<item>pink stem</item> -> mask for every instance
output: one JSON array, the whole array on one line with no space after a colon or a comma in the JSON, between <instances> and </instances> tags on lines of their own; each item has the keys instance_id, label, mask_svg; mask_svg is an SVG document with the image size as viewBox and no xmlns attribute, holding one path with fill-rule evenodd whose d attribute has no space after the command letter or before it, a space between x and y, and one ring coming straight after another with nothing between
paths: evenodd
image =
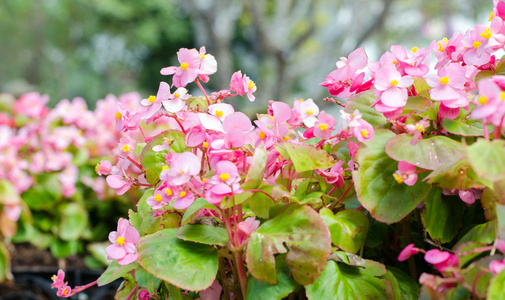
<instances>
[{"instance_id":1,"label":"pink stem","mask_svg":"<svg viewBox=\"0 0 505 300\"><path fill-rule=\"evenodd\" d=\"M180 127L183 133L186 134L186 132L182 124L176 115L171 115L170 117L174 118Z\"/></svg>"},{"instance_id":2,"label":"pink stem","mask_svg":"<svg viewBox=\"0 0 505 300\"><path fill-rule=\"evenodd\" d=\"M277 202L271 195L264 191L259 189L251 189L247 191L258 192L259 192L264 194L274 201L276 204Z\"/></svg>"},{"instance_id":3,"label":"pink stem","mask_svg":"<svg viewBox=\"0 0 505 300\"><path fill-rule=\"evenodd\" d=\"M134 160L129 156L127 156L127 159L132 163L141 171L142 171L142 166Z\"/></svg>"},{"instance_id":4,"label":"pink stem","mask_svg":"<svg viewBox=\"0 0 505 300\"><path fill-rule=\"evenodd\" d=\"M211 104L209 99L205 90L201 84L198 78L196 78L195 81L199 87L202 91L207 101L208 105L210 105Z\"/></svg>"},{"instance_id":5,"label":"pink stem","mask_svg":"<svg viewBox=\"0 0 505 300\"><path fill-rule=\"evenodd\" d=\"M330 208L330 210L333 210L337 204L341 202L346 195L351 189L354 185L354 182L352 182L348 188L342 195L339 199L339 200L334 203Z\"/></svg>"}]
</instances>

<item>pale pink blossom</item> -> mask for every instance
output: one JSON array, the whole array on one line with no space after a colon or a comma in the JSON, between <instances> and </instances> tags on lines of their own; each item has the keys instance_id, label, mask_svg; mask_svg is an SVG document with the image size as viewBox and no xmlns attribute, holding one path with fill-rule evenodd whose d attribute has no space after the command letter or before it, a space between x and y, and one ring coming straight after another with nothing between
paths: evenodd
<instances>
[{"instance_id":1,"label":"pale pink blossom","mask_svg":"<svg viewBox=\"0 0 505 300\"><path fill-rule=\"evenodd\" d=\"M304 124L308 127L313 127L316 121L317 121L317 117L319 113L319 107L314 103L313 99L308 98L310 99L304 100L305 101L300 100L300 115Z\"/></svg>"},{"instance_id":2,"label":"pale pink blossom","mask_svg":"<svg viewBox=\"0 0 505 300\"><path fill-rule=\"evenodd\" d=\"M113 244L106 247L105 251L108 255L108 259L117 259L120 265L126 265L131 263L137 260L138 254L137 248L137 244L140 238L139 232L132 226L130 224L128 220L121 217L118 222L118 226L117 231L112 231L109 235L109 241L113 243Z\"/></svg>"},{"instance_id":3,"label":"pale pink blossom","mask_svg":"<svg viewBox=\"0 0 505 300\"><path fill-rule=\"evenodd\" d=\"M237 71L232 75L230 83L230 89L231 91L235 91L238 95L242 96L246 94L247 94L248 99L252 102L255 100L255 96L253 94L256 90L257 88L254 82L249 77L244 74L243 76L241 72L242 71Z\"/></svg>"},{"instance_id":4,"label":"pale pink blossom","mask_svg":"<svg viewBox=\"0 0 505 300\"><path fill-rule=\"evenodd\" d=\"M417 180L418 176L416 171L416 167L412 164L409 163L405 161L400 161L398 164L398 169L393 175L394 179L399 183L404 183L407 185L411 186L415 184Z\"/></svg>"}]
</instances>

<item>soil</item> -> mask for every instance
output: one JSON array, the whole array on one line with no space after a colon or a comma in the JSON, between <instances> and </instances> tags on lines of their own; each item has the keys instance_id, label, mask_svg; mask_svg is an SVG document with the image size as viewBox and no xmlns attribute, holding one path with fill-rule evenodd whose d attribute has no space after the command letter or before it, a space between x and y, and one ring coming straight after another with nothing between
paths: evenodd
<instances>
[{"instance_id":1,"label":"soil","mask_svg":"<svg viewBox=\"0 0 505 300\"><path fill-rule=\"evenodd\" d=\"M80 256L70 256L63 260L59 261L52 256L50 251L39 249L29 244L16 244L10 249L11 255L11 270L14 277L13 281L0 284L0 300L49 300L63 299L56 296L56 290L50 287L52 282L51 277L56 274L59 268L63 268L66 272L65 281L68 281L69 286L83 285L94 281L100 276L103 271L97 270L91 270L87 268L84 262L84 258ZM76 295L71 299L90 299L97 300L114 299L115 292L121 281L117 281L106 286L100 287L94 287L87 290Z\"/></svg>"}]
</instances>

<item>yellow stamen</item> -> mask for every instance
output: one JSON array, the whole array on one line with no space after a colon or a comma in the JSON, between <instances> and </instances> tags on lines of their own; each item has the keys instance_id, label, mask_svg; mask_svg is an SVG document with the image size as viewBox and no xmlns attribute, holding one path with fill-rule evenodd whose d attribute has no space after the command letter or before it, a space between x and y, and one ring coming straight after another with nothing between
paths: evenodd
<instances>
[{"instance_id":1,"label":"yellow stamen","mask_svg":"<svg viewBox=\"0 0 505 300\"><path fill-rule=\"evenodd\" d=\"M219 175L220 179L223 181L224 181L228 180L230 176L229 175L228 173L223 173Z\"/></svg>"},{"instance_id":2,"label":"yellow stamen","mask_svg":"<svg viewBox=\"0 0 505 300\"><path fill-rule=\"evenodd\" d=\"M180 96L180 94L176 93L174 94L174 98L179 98Z\"/></svg>"},{"instance_id":3,"label":"yellow stamen","mask_svg":"<svg viewBox=\"0 0 505 300\"><path fill-rule=\"evenodd\" d=\"M155 102L156 98L156 96L152 95L148 97L148 102L151 103Z\"/></svg>"},{"instance_id":4,"label":"yellow stamen","mask_svg":"<svg viewBox=\"0 0 505 300\"><path fill-rule=\"evenodd\" d=\"M126 144L125 143L121 149L121 150L125 152L129 152L132 148L130 145Z\"/></svg>"},{"instance_id":5,"label":"yellow stamen","mask_svg":"<svg viewBox=\"0 0 505 300\"><path fill-rule=\"evenodd\" d=\"M119 236L116 241L117 244L121 246L123 246L125 243L125 239L123 237Z\"/></svg>"},{"instance_id":6,"label":"yellow stamen","mask_svg":"<svg viewBox=\"0 0 505 300\"><path fill-rule=\"evenodd\" d=\"M494 17L495 16L494 12L492 12L489 14L489 18L488 21L491 21Z\"/></svg>"},{"instance_id":7,"label":"yellow stamen","mask_svg":"<svg viewBox=\"0 0 505 300\"><path fill-rule=\"evenodd\" d=\"M183 191L179 194L179 198L181 198L185 197L187 193L184 191Z\"/></svg>"},{"instance_id":8,"label":"yellow stamen","mask_svg":"<svg viewBox=\"0 0 505 300\"><path fill-rule=\"evenodd\" d=\"M179 174L182 175L184 174L184 171L180 170L182 171L179 171Z\"/></svg>"},{"instance_id":9,"label":"yellow stamen","mask_svg":"<svg viewBox=\"0 0 505 300\"><path fill-rule=\"evenodd\" d=\"M328 125L323 123L322 123L318 125L318 128L323 131L326 131L328 129Z\"/></svg>"},{"instance_id":10,"label":"yellow stamen","mask_svg":"<svg viewBox=\"0 0 505 300\"><path fill-rule=\"evenodd\" d=\"M62 293L63 296L66 296L68 293L68 289L64 289L64 291Z\"/></svg>"},{"instance_id":11,"label":"yellow stamen","mask_svg":"<svg viewBox=\"0 0 505 300\"><path fill-rule=\"evenodd\" d=\"M165 191L166 195L169 196L173 195L173 191L169 188L168 187Z\"/></svg>"},{"instance_id":12,"label":"yellow stamen","mask_svg":"<svg viewBox=\"0 0 505 300\"><path fill-rule=\"evenodd\" d=\"M122 114L119 112L118 111L115 115L116 120L117 119L121 119L122 118Z\"/></svg>"},{"instance_id":13,"label":"yellow stamen","mask_svg":"<svg viewBox=\"0 0 505 300\"><path fill-rule=\"evenodd\" d=\"M306 100L302 98L303 99L299 99L300 102L304 102Z\"/></svg>"},{"instance_id":14,"label":"yellow stamen","mask_svg":"<svg viewBox=\"0 0 505 300\"><path fill-rule=\"evenodd\" d=\"M183 62L180 67L182 71L183 70L186 70L189 66L189 64L185 62Z\"/></svg>"},{"instance_id":15,"label":"yellow stamen","mask_svg":"<svg viewBox=\"0 0 505 300\"><path fill-rule=\"evenodd\" d=\"M397 67L397 63L398 63L395 59L392 63Z\"/></svg>"},{"instance_id":16,"label":"yellow stamen","mask_svg":"<svg viewBox=\"0 0 505 300\"><path fill-rule=\"evenodd\" d=\"M203 146L204 148L208 148L209 147L209 143L205 141L204 143L203 141Z\"/></svg>"},{"instance_id":17,"label":"yellow stamen","mask_svg":"<svg viewBox=\"0 0 505 300\"><path fill-rule=\"evenodd\" d=\"M223 111L217 110L216 109L216 113L215 111L217 117L223 117Z\"/></svg>"},{"instance_id":18,"label":"yellow stamen","mask_svg":"<svg viewBox=\"0 0 505 300\"><path fill-rule=\"evenodd\" d=\"M161 195L159 194L157 194L154 198L155 201L160 202L162 199Z\"/></svg>"},{"instance_id":19,"label":"yellow stamen","mask_svg":"<svg viewBox=\"0 0 505 300\"><path fill-rule=\"evenodd\" d=\"M477 101L482 105L486 104L488 102L488 98L484 96L480 96Z\"/></svg>"},{"instance_id":20,"label":"yellow stamen","mask_svg":"<svg viewBox=\"0 0 505 300\"><path fill-rule=\"evenodd\" d=\"M361 134L364 138L368 138L369 133L368 130L364 129L361 130Z\"/></svg>"},{"instance_id":21,"label":"yellow stamen","mask_svg":"<svg viewBox=\"0 0 505 300\"><path fill-rule=\"evenodd\" d=\"M315 112L311 109L307 109L309 110L306 110L306 114L311 115Z\"/></svg>"},{"instance_id":22,"label":"yellow stamen","mask_svg":"<svg viewBox=\"0 0 505 300\"><path fill-rule=\"evenodd\" d=\"M438 80L443 84L441 85L445 85L449 83L449 80L448 76L444 76L446 77L442 77Z\"/></svg>"},{"instance_id":23,"label":"yellow stamen","mask_svg":"<svg viewBox=\"0 0 505 300\"><path fill-rule=\"evenodd\" d=\"M262 138L262 140L266 138L266 135L262 130L258 135L261 140Z\"/></svg>"},{"instance_id":24,"label":"yellow stamen","mask_svg":"<svg viewBox=\"0 0 505 300\"><path fill-rule=\"evenodd\" d=\"M403 179L402 176L401 176L398 174L394 173L393 175L394 179L398 182L397 183L401 184L399 183L403 183Z\"/></svg>"},{"instance_id":25,"label":"yellow stamen","mask_svg":"<svg viewBox=\"0 0 505 300\"><path fill-rule=\"evenodd\" d=\"M414 46L414 47L411 48L411 50L414 54L419 48Z\"/></svg>"},{"instance_id":26,"label":"yellow stamen","mask_svg":"<svg viewBox=\"0 0 505 300\"><path fill-rule=\"evenodd\" d=\"M98 173L100 166L99 162L95 167L95 172Z\"/></svg>"},{"instance_id":27,"label":"yellow stamen","mask_svg":"<svg viewBox=\"0 0 505 300\"><path fill-rule=\"evenodd\" d=\"M205 59L205 54L202 53L199 55L202 60Z\"/></svg>"},{"instance_id":28,"label":"yellow stamen","mask_svg":"<svg viewBox=\"0 0 505 300\"><path fill-rule=\"evenodd\" d=\"M288 136L287 136L283 137L284 142L285 141L287 141L291 138Z\"/></svg>"},{"instance_id":29,"label":"yellow stamen","mask_svg":"<svg viewBox=\"0 0 505 300\"><path fill-rule=\"evenodd\" d=\"M162 167L162 171L170 169L168 168L170 167L166 165Z\"/></svg>"},{"instance_id":30,"label":"yellow stamen","mask_svg":"<svg viewBox=\"0 0 505 300\"><path fill-rule=\"evenodd\" d=\"M250 80L248 83L248 88L250 89L254 89L255 88L255 84L254 81Z\"/></svg>"},{"instance_id":31,"label":"yellow stamen","mask_svg":"<svg viewBox=\"0 0 505 300\"><path fill-rule=\"evenodd\" d=\"M504 101L505 99L505 91L502 91L500 95L501 100Z\"/></svg>"},{"instance_id":32,"label":"yellow stamen","mask_svg":"<svg viewBox=\"0 0 505 300\"><path fill-rule=\"evenodd\" d=\"M392 80L391 85L392 86L396 86L400 83L396 80Z\"/></svg>"},{"instance_id":33,"label":"yellow stamen","mask_svg":"<svg viewBox=\"0 0 505 300\"><path fill-rule=\"evenodd\" d=\"M473 42L473 45L474 49L477 49L482 43L478 41L474 41L476 42Z\"/></svg>"},{"instance_id":34,"label":"yellow stamen","mask_svg":"<svg viewBox=\"0 0 505 300\"><path fill-rule=\"evenodd\" d=\"M51 278L51 280L55 281L57 279L57 275L53 275Z\"/></svg>"},{"instance_id":35,"label":"yellow stamen","mask_svg":"<svg viewBox=\"0 0 505 300\"><path fill-rule=\"evenodd\" d=\"M415 127L417 131L422 132L420 133L424 132L424 128L425 129L423 125L419 123L416 123Z\"/></svg>"},{"instance_id":36,"label":"yellow stamen","mask_svg":"<svg viewBox=\"0 0 505 300\"><path fill-rule=\"evenodd\" d=\"M484 32L480 33L480 36L486 39L490 39L488 38L492 37L492 32L490 28L488 28L490 27L486 28Z\"/></svg>"},{"instance_id":37,"label":"yellow stamen","mask_svg":"<svg viewBox=\"0 0 505 300\"><path fill-rule=\"evenodd\" d=\"M202 178L202 180L205 184L206 181L206 178Z\"/></svg>"}]
</instances>

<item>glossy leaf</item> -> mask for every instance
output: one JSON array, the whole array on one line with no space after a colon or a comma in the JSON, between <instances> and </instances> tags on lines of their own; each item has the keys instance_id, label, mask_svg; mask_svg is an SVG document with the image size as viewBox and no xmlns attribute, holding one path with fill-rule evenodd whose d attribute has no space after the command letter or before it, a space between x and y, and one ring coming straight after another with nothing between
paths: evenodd
<instances>
[{"instance_id":1,"label":"glossy leaf","mask_svg":"<svg viewBox=\"0 0 505 300\"><path fill-rule=\"evenodd\" d=\"M341 300L352 299L395 299L392 284L388 279L380 279L369 274L361 268L349 266L345 264L339 264L331 260L328 261L324 270L319 278L313 284L306 286L306 295L309 300L330 299L337 299Z\"/></svg>"},{"instance_id":2,"label":"glossy leaf","mask_svg":"<svg viewBox=\"0 0 505 300\"><path fill-rule=\"evenodd\" d=\"M505 205L503 205L496 203L496 208L495 206L496 212L496 220L497 220L496 224L496 228L497 238L504 240L505 240Z\"/></svg>"},{"instance_id":3,"label":"glossy leaf","mask_svg":"<svg viewBox=\"0 0 505 300\"><path fill-rule=\"evenodd\" d=\"M411 145L412 135L405 134L401 134L391 138L386 145L386 152L389 156L397 161L406 161L416 166L424 169L435 170L443 165L453 163L465 157L466 154L461 143L444 136L434 136L419 140L416 145Z\"/></svg>"},{"instance_id":4,"label":"glossy leaf","mask_svg":"<svg viewBox=\"0 0 505 300\"><path fill-rule=\"evenodd\" d=\"M501 300L505 299L505 270L503 270L492 279L487 293L487 299L492 299Z\"/></svg>"},{"instance_id":5,"label":"glossy leaf","mask_svg":"<svg viewBox=\"0 0 505 300\"><path fill-rule=\"evenodd\" d=\"M248 280L247 289L246 299L265 300L273 300L277 299L279 300L285 297L295 290L295 289L299 284L291 278L289 268L285 260L285 255L278 255L275 260L275 271L277 275L277 284L272 285L265 281L261 282L251 276Z\"/></svg>"},{"instance_id":6,"label":"glossy leaf","mask_svg":"<svg viewBox=\"0 0 505 300\"><path fill-rule=\"evenodd\" d=\"M195 242L203 244L212 245L227 246L229 238L226 228L204 225L196 224L194 225L188 225L180 227L178 232L177 237L183 240Z\"/></svg>"},{"instance_id":7,"label":"glossy leaf","mask_svg":"<svg viewBox=\"0 0 505 300\"><path fill-rule=\"evenodd\" d=\"M432 103L433 102L429 99L421 96L413 96L409 97L405 106L402 111L402 115L407 115L411 113L420 113L424 112L429 108L431 107Z\"/></svg>"},{"instance_id":8,"label":"glossy leaf","mask_svg":"<svg viewBox=\"0 0 505 300\"><path fill-rule=\"evenodd\" d=\"M205 208L209 209L213 209L217 208L214 205L210 204L203 198L197 198L186 210L186 211L183 216L181 221L181 225L185 225L189 223L194 215L198 213L200 210Z\"/></svg>"},{"instance_id":9,"label":"glossy leaf","mask_svg":"<svg viewBox=\"0 0 505 300\"><path fill-rule=\"evenodd\" d=\"M295 170L299 173L310 170L331 168L335 163L335 159L325 151L311 146L302 144L284 143L281 143L274 146L281 154L286 159L290 159L293 163Z\"/></svg>"},{"instance_id":10,"label":"glossy leaf","mask_svg":"<svg viewBox=\"0 0 505 300\"><path fill-rule=\"evenodd\" d=\"M435 184L440 187L452 190L452 189L465 190L465 191L471 188L484 188L485 186L481 181L474 179L477 177L475 173L471 167L469 162L467 158L445 165L441 167L434 171L426 177L428 184Z\"/></svg>"},{"instance_id":11,"label":"glossy leaf","mask_svg":"<svg viewBox=\"0 0 505 300\"><path fill-rule=\"evenodd\" d=\"M250 199L248 203L251 210L257 217L265 219L269 218L270 209L275 203L270 197L260 192L254 192L253 196ZM273 185L265 185L258 188L272 196Z\"/></svg>"},{"instance_id":12,"label":"glossy leaf","mask_svg":"<svg viewBox=\"0 0 505 300\"><path fill-rule=\"evenodd\" d=\"M212 246L210 246L184 241L176 237L177 232L177 228L170 228L145 236L140 239L138 247L139 253L138 262L145 270L159 278L168 282L180 288L193 291L196 291L204 289L211 285L215 278L218 266L218 257L217 250Z\"/></svg>"},{"instance_id":13,"label":"glossy leaf","mask_svg":"<svg viewBox=\"0 0 505 300\"><path fill-rule=\"evenodd\" d=\"M102 286L110 283L114 281L119 278L126 276L126 274L132 270L136 269L138 267L138 263L136 262L126 265L123 266L118 264L117 260L112 260L107 268L101 276L97 279L98 286Z\"/></svg>"},{"instance_id":14,"label":"glossy leaf","mask_svg":"<svg viewBox=\"0 0 505 300\"><path fill-rule=\"evenodd\" d=\"M328 226L333 244L347 252L353 253L357 253L364 243L369 227L369 219L362 213L355 210L345 210L337 212L335 215L327 208L323 208L320 212L321 217Z\"/></svg>"},{"instance_id":15,"label":"glossy leaf","mask_svg":"<svg viewBox=\"0 0 505 300\"><path fill-rule=\"evenodd\" d=\"M156 185L159 180L159 176L164 166L166 166L166 161L164 157L168 152L168 150L160 151L154 151L151 149L155 146L160 145L167 139L171 139L170 148L172 152L180 153L184 151L186 146L185 143L185 134L176 130L169 130L160 133L151 139L143 149L140 159L143 170L146 175L146 179L151 185Z\"/></svg>"},{"instance_id":16,"label":"glossy leaf","mask_svg":"<svg viewBox=\"0 0 505 300\"><path fill-rule=\"evenodd\" d=\"M475 171L477 175L492 181L496 181L505 179L505 141L501 140L494 140L490 142L482 138L466 148L470 164Z\"/></svg>"},{"instance_id":17,"label":"glossy leaf","mask_svg":"<svg viewBox=\"0 0 505 300\"><path fill-rule=\"evenodd\" d=\"M468 242L472 241L481 243L488 244L492 243L495 239L495 221L491 221L486 223L476 225L463 236L458 242L455 246Z\"/></svg>"},{"instance_id":18,"label":"glossy leaf","mask_svg":"<svg viewBox=\"0 0 505 300\"><path fill-rule=\"evenodd\" d=\"M404 300L419 299L420 289L418 283L412 279L412 278L402 271L396 268L388 266L387 269L393 274L397 281L401 292L401 299Z\"/></svg>"},{"instance_id":19,"label":"glossy leaf","mask_svg":"<svg viewBox=\"0 0 505 300\"><path fill-rule=\"evenodd\" d=\"M387 123L387 119L372 106L373 103L376 102L375 90L373 89L368 91L362 92L346 100L345 105L345 112L349 113L353 113L357 108L362 115L362 118L372 125L375 128L383 126Z\"/></svg>"},{"instance_id":20,"label":"glossy leaf","mask_svg":"<svg viewBox=\"0 0 505 300\"><path fill-rule=\"evenodd\" d=\"M330 234L328 228L316 211L307 206L291 204L285 207L277 216L261 225L251 236L247 248L247 264L251 275L260 281L265 281L276 285L277 279L275 268L274 254L287 252L286 260L294 280L303 285L309 284L318 278L325 264L331 250ZM289 251L284 246L288 247Z\"/></svg>"},{"instance_id":21,"label":"glossy leaf","mask_svg":"<svg viewBox=\"0 0 505 300\"><path fill-rule=\"evenodd\" d=\"M484 132L481 124L469 121L464 122L460 121L443 118L442 124L445 130L453 134L464 136L483 136Z\"/></svg>"},{"instance_id":22,"label":"glossy leaf","mask_svg":"<svg viewBox=\"0 0 505 300\"><path fill-rule=\"evenodd\" d=\"M245 178L244 183L241 187L244 189L253 189L258 187L262 183L264 171L265 171L267 160L267 152L264 143L262 142L254 149L254 153L251 164Z\"/></svg>"},{"instance_id":23,"label":"glossy leaf","mask_svg":"<svg viewBox=\"0 0 505 300\"><path fill-rule=\"evenodd\" d=\"M358 170L353 171L353 178L358 199L363 206L370 212L375 219L388 224L394 223L402 219L414 209L420 201L426 198L430 190L430 186L422 181L422 175L414 186L408 186L404 184L398 184L392 175L398 168L398 162L392 159L385 153L384 149L388 140L396 135L390 131L381 129L375 131L375 136L373 141L361 144L356 154L355 159L359 166Z\"/></svg>"},{"instance_id":24,"label":"glossy leaf","mask_svg":"<svg viewBox=\"0 0 505 300\"><path fill-rule=\"evenodd\" d=\"M431 199L426 202L425 209L422 214L422 221L426 229L432 238L439 240L443 243L450 242L457 234L459 229L462 225L463 213L465 206L464 202L458 197L441 197L441 189L433 187L431 193L434 197L428 197Z\"/></svg>"}]
</instances>

